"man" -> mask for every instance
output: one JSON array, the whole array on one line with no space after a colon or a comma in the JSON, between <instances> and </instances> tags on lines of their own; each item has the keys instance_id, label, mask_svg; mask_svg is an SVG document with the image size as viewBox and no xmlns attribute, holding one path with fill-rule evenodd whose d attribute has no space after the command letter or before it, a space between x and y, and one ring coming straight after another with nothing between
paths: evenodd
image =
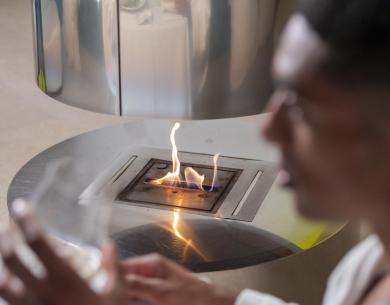
<instances>
[{"instance_id":1,"label":"man","mask_svg":"<svg viewBox=\"0 0 390 305\"><path fill-rule=\"evenodd\" d=\"M275 93L271 99L269 109L272 113L267 124L263 128L265 136L279 147L282 153L280 183L294 191L298 210L307 217L330 220L366 220L371 224L377 235L371 237L347 255L330 278L324 301L325 305L353 304L374 305L383 303L390 299L390 220L390 0L312 0L302 2L300 8L289 21L274 60L273 71L276 87ZM245 290L239 295L203 282L184 269L158 256L147 256L124 261L114 274L119 273L116 289L117 304L125 304L127 300L143 301L153 305L279 305L284 302L270 295ZM50 296L51 304L111 304L102 296L97 296L76 280L71 280L75 275L53 282L32 281L14 260L13 254L5 253L6 264L24 283L28 292L33 294L39 304L44 304L42 296ZM37 226L25 224L32 223L26 208L19 204L15 215L32 246L49 270L58 262L45 244L39 230L32 230ZM23 304L23 297L4 289L0 289L0 295L7 296L11 304ZM70 289L77 291L80 301L76 298L66 303L57 300L65 300ZM60 288L69 285L69 289Z\"/></svg>"}]
</instances>

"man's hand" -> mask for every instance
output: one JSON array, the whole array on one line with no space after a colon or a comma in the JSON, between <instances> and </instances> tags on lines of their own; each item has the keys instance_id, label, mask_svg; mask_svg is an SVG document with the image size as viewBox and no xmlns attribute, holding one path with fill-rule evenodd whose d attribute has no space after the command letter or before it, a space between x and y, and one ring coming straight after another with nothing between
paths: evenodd
<instances>
[{"instance_id":1,"label":"man's hand","mask_svg":"<svg viewBox=\"0 0 390 305\"><path fill-rule=\"evenodd\" d=\"M0 272L0 296L11 305L108 305L140 304L161 305L233 305L236 298L234 294L226 290L215 287L201 280L181 267L159 256L155 255L131 259L118 264L113 246L105 248L104 254L103 265L109 276L108 283L104 293L97 293L91 289L87 282L62 258L52 248L43 231L33 216L30 208L23 202L19 202L14 207L13 215L27 246L33 251L43 267L43 272L40 276L35 274L24 264L16 253L16 248L14 235L15 227L0 233L0 252L5 265Z\"/></svg>"},{"instance_id":2,"label":"man's hand","mask_svg":"<svg viewBox=\"0 0 390 305\"><path fill-rule=\"evenodd\" d=\"M125 287L119 279L119 266L117 265L114 248L110 246L105 250L106 254L104 265L109 268L109 285L104 294L99 294L92 290L87 282L62 258L52 248L43 231L33 216L31 210L25 202L19 201L13 205L13 213L16 225L20 230L27 246L32 250L43 267L40 275L33 273L24 263L16 253L15 225L0 234L0 245L1 255L5 265L0 272L0 297L12 305L116 305L129 304L129 299L126 294Z\"/></svg>"},{"instance_id":3,"label":"man's hand","mask_svg":"<svg viewBox=\"0 0 390 305\"><path fill-rule=\"evenodd\" d=\"M122 263L122 271L125 275L129 296L152 305L233 305L237 295L227 290L213 286L201 280L194 275L178 265L158 255L151 255L127 260Z\"/></svg>"}]
</instances>

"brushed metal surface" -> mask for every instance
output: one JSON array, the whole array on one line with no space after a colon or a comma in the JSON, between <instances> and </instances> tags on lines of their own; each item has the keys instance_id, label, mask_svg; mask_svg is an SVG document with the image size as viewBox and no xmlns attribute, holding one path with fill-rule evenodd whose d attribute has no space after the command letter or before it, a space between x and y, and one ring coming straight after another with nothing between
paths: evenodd
<instances>
[{"instance_id":1,"label":"brushed metal surface","mask_svg":"<svg viewBox=\"0 0 390 305\"><path fill-rule=\"evenodd\" d=\"M273 87L270 75L271 60L276 38L293 7L294 0L142 0L137 1L119 0L33 0L34 24L37 71L36 78L39 87L50 96L65 103L84 109L117 115L185 119L209 119L235 117L262 113Z\"/></svg>"}]
</instances>

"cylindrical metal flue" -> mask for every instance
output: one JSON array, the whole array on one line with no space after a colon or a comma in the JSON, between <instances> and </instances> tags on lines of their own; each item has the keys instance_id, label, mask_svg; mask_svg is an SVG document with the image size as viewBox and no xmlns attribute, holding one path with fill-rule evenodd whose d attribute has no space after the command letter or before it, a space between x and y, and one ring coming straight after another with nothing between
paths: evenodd
<instances>
[{"instance_id":1,"label":"cylindrical metal flue","mask_svg":"<svg viewBox=\"0 0 390 305\"><path fill-rule=\"evenodd\" d=\"M187 119L211 119L242 116L261 113L272 89L270 67L275 38L293 6L295 0L77 0L33 0L36 55L36 79L40 88L55 99L80 108L117 115Z\"/></svg>"}]
</instances>

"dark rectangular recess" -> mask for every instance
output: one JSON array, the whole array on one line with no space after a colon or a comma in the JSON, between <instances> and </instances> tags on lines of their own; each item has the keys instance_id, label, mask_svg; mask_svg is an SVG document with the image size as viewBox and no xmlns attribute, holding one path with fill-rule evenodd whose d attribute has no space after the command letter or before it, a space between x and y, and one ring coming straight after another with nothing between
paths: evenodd
<instances>
[{"instance_id":1,"label":"dark rectangular recess","mask_svg":"<svg viewBox=\"0 0 390 305\"><path fill-rule=\"evenodd\" d=\"M165 160L152 158L146 165L136 176L123 190L118 196L117 200L131 204L137 204L155 207L156 206L195 210L204 212L213 213L217 210L239 177L242 171L241 169L228 168L222 167L218 168L219 186L218 190L214 192L207 192L200 190L182 188L164 185L155 185L144 182L148 180L160 178L164 176L170 171L172 171L172 162ZM182 163L180 168L191 167L200 173L206 175L205 184L211 185L214 170L213 166L189 163Z\"/></svg>"}]
</instances>

